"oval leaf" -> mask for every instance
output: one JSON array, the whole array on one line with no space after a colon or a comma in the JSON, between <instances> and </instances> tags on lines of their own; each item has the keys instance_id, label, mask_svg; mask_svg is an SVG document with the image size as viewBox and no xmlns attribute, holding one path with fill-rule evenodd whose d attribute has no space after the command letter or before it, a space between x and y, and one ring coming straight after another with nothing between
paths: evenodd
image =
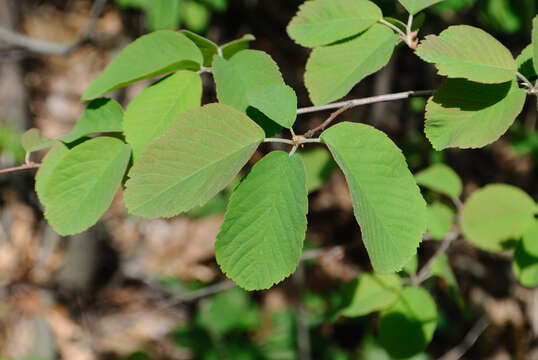
<instances>
[{"instance_id":1,"label":"oval leaf","mask_svg":"<svg viewBox=\"0 0 538 360\"><path fill-rule=\"evenodd\" d=\"M268 154L256 164L235 190L230 199L225 218L215 244L216 259L223 272L243 288L249 290L266 289L286 278L296 269L300 259L307 225L306 216L308 204L304 166L299 156L291 156L281 151L275 151Z\"/></svg>"},{"instance_id":2,"label":"oval leaf","mask_svg":"<svg viewBox=\"0 0 538 360\"><path fill-rule=\"evenodd\" d=\"M454 78L465 78L469 80L484 83L500 83L509 81L514 79L517 67L514 59L508 49L493 37L481 29L466 25L450 26L438 36L432 35L427 36L421 42L416 51L417 55L427 62L436 64L439 74Z\"/></svg>"},{"instance_id":3,"label":"oval leaf","mask_svg":"<svg viewBox=\"0 0 538 360\"><path fill-rule=\"evenodd\" d=\"M306 65L305 84L309 92L310 98L314 105L322 105L341 98L346 95L354 86L367 76L377 71L386 65L390 59L398 37L392 30L382 24L376 24L359 36L351 40L330 46L313 49Z\"/></svg>"},{"instance_id":4,"label":"oval leaf","mask_svg":"<svg viewBox=\"0 0 538 360\"><path fill-rule=\"evenodd\" d=\"M538 285L538 221L535 221L527 230L523 236L522 240L519 242L514 255L513 266L514 272L522 285L526 287L532 288Z\"/></svg>"},{"instance_id":5,"label":"oval leaf","mask_svg":"<svg viewBox=\"0 0 538 360\"><path fill-rule=\"evenodd\" d=\"M300 7L296 15L291 21L287 27L288 35L297 43L306 47L313 47L330 44L334 42L357 34L367 29L382 18L382 13L378 6L369 1L343 0L311 0L303 3Z\"/></svg>"},{"instance_id":6,"label":"oval leaf","mask_svg":"<svg viewBox=\"0 0 538 360\"><path fill-rule=\"evenodd\" d=\"M120 105L115 100L104 98L100 98L89 103L85 111L78 119L72 131L67 135L62 136L57 139L63 141L61 142L69 143L89 135L99 133L106 133L123 132L123 111Z\"/></svg>"},{"instance_id":7,"label":"oval leaf","mask_svg":"<svg viewBox=\"0 0 538 360\"><path fill-rule=\"evenodd\" d=\"M442 150L449 147L470 148L480 148L495 141L506 132L523 108L527 94L523 89L519 89L516 82L497 84L483 84L460 79L448 79L427 102L426 111L425 134L436 150Z\"/></svg>"},{"instance_id":8,"label":"oval leaf","mask_svg":"<svg viewBox=\"0 0 538 360\"><path fill-rule=\"evenodd\" d=\"M45 216L55 231L62 235L74 234L85 230L96 223L99 218L110 205L125 173L131 154L130 147L118 139L106 137L99 137L85 142L75 147L64 155L54 155L61 158L48 176L42 193L46 195L40 198L45 204Z\"/></svg>"},{"instance_id":9,"label":"oval leaf","mask_svg":"<svg viewBox=\"0 0 538 360\"><path fill-rule=\"evenodd\" d=\"M246 34L240 38L224 44L220 47L223 59L230 59L236 54L248 48L249 43L257 39L251 34Z\"/></svg>"},{"instance_id":10,"label":"oval leaf","mask_svg":"<svg viewBox=\"0 0 538 360\"><path fill-rule=\"evenodd\" d=\"M431 341L437 325L437 310L435 302L430 295L425 289L418 287L407 287L403 291L398 301L390 308L381 313L379 328L379 340L382 346L395 358L408 358L424 350L430 341Z\"/></svg>"},{"instance_id":11,"label":"oval leaf","mask_svg":"<svg viewBox=\"0 0 538 360\"><path fill-rule=\"evenodd\" d=\"M400 150L384 133L368 125L343 122L328 129L320 137L327 144L336 161L344 173L351 193L355 215L361 228L363 239L369 254L374 270L381 273L387 273L400 270L410 259L415 254L426 228L426 204Z\"/></svg>"},{"instance_id":12,"label":"oval leaf","mask_svg":"<svg viewBox=\"0 0 538 360\"><path fill-rule=\"evenodd\" d=\"M170 217L207 202L228 184L250 158L264 137L263 131L245 115L226 105L220 104L211 104L185 112L169 126L164 135L151 142L137 159L129 174L124 199L128 209L133 214L149 218Z\"/></svg>"},{"instance_id":13,"label":"oval leaf","mask_svg":"<svg viewBox=\"0 0 538 360\"><path fill-rule=\"evenodd\" d=\"M442 164L435 164L415 174L415 179L417 184L438 192L452 198L457 198L461 195L463 186L460 178L454 170L446 165Z\"/></svg>"},{"instance_id":14,"label":"oval leaf","mask_svg":"<svg viewBox=\"0 0 538 360\"><path fill-rule=\"evenodd\" d=\"M196 44L196 45L200 50L202 54L203 58L203 66L207 67L211 67L213 61L213 57L218 53L218 46L214 42L188 30L181 30L182 35L183 34Z\"/></svg>"},{"instance_id":15,"label":"oval leaf","mask_svg":"<svg viewBox=\"0 0 538 360\"><path fill-rule=\"evenodd\" d=\"M409 13L413 15L419 12L424 9L442 1L444 0L398 0L406 9Z\"/></svg>"},{"instance_id":16,"label":"oval leaf","mask_svg":"<svg viewBox=\"0 0 538 360\"><path fill-rule=\"evenodd\" d=\"M292 128L296 118L297 106L297 96L292 88L283 84L275 84L265 88L262 92L248 94L248 98L251 105L263 113L272 120L284 127L289 129Z\"/></svg>"},{"instance_id":17,"label":"oval leaf","mask_svg":"<svg viewBox=\"0 0 538 360\"><path fill-rule=\"evenodd\" d=\"M82 97L82 101L91 100L111 91L128 85L134 82L182 69L191 69L198 70L203 61L202 54L195 44L182 34L169 30L161 30L141 37L126 47L112 60L101 74L91 83Z\"/></svg>"},{"instance_id":18,"label":"oval leaf","mask_svg":"<svg viewBox=\"0 0 538 360\"><path fill-rule=\"evenodd\" d=\"M437 202L433 204L427 208L427 226L428 232L434 240L440 240L444 238L447 233L451 230L456 215L453 209L442 203Z\"/></svg>"},{"instance_id":19,"label":"oval leaf","mask_svg":"<svg viewBox=\"0 0 538 360\"><path fill-rule=\"evenodd\" d=\"M373 312L386 309L395 303L400 294L402 286L400 277L394 274L384 275L377 275L365 273L360 275L356 281L356 285L349 303L345 308L341 310L340 314L349 317L354 317L363 316Z\"/></svg>"},{"instance_id":20,"label":"oval leaf","mask_svg":"<svg viewBox=\"0 0 538 360\"><path fill-rule=\"evenodd\" d=\"M536 212L536 206L532 198L517 187L504 184L492 184L474 192L465 203L462 219L462 231L469 241L478 247L490 251L500 251L510 245L509 240L514 240L520 237L532 223Z\"/></svg>"},{"instance_id":21,"label":"oval leaf","mask_svg":"<svg viewBox=\"0 0 538 360\"><path fill-rule=\"evenodd\" d=\"M133 147L133 155L135 159L145 148L154 139L164 134L168 126L182 113L186 111L200 106L202 93L202 83L199 75L193 72L187 71L180 71L156 82L141 92L129 105L125 113L125 124L124 124L126 140Z\"/></svg>"},{"instance_id":22,"label":"oval leaf","mask_svg":"<svg viewBox=\"0 0 538 360\"><path fill-rule=\"evenodd\" d=\"M522 50L521 54L516 58L517 67L519 72L529 80L533 79L537 77L537 73L534 67L533 54L533 46L534 45L530 44Z\"/></svg>"},{"instance_id":23,"label":"oval leaf","mask_svg":"<svg viewBox=\"0 0 538 360\"><path fill-rule=\"evenodd\" d=\"M273 85L284 85L284 81L277 65L268 54L261 51L251 50L245 50L232 57L229 61L221 57L215 57L213 64L213 72L216 84L217 92L217 97L220 103L230 105L238 110L246 113L255 121L265 129L267 138L274 135L281 127L252 107L249 99L249 95L264 92L265 89Z\"/></svg>"}]
</instances>

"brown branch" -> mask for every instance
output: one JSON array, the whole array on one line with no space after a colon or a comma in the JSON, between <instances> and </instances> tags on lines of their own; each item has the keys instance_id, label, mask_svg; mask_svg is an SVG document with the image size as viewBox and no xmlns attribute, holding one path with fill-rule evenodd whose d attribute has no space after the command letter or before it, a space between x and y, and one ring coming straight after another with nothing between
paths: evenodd
<instances>
[{"instance_id":1,"label":"brown branch","mask_svg":"<svg viewBox=\"0 0 538 360\"><path fill-rule=\"evenodd\" d=\"M39 168L42 165L39 163L31 163L27 164L15 167L3 169L0 169L0 174L10 173L13 172L26 170Z\"/></svg>"},{"instance_id":2,"label":"brown branch","mask_svg":"<svg viewBox=\"0 0 538 360\"><path fill-rule=\"evenodd\" d=\"M345 106L332 113L331 114L322 124L315 128L310 130L305 133L304 137L308 138L314 136L318 131L322 131L328 126L341 114L352 107L349 105Z\"/></svg>"},{"instance_id":3,"label":"brown branch","mask_svg":"<svg viewBox=\"0 0 538 360\"><path fill-rule=\"evenodd\" d=\"M476 342L482 333L486 330L490 323L488 318L484 315L471 329L467 334L461 343L443 355L437 360L457 360L461 358Z\"/></svg>"}]
</instances>

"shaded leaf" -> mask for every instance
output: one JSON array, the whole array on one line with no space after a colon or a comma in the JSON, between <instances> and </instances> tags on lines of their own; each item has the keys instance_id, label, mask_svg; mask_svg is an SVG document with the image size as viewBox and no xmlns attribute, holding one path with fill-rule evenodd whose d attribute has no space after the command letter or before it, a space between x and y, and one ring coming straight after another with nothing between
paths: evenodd
<instances>
[{"instance_id":1,"label":"shaded leaf","mask_svg":"<svg viewBox=\"0 0 538 360\"><path fill-rule=\"evenodd\" d=\"M449 263L448 258L446 254L442 254L442 255L438 257L432 265L430 271L432 276L436 276L441 278L445 281L449 288L450 294L455 302L462 308L464 304L463 299L460 292L458 283L456 278Z\"/></svg>"},{"instance_id":2,"label":"shaded leaf","mask_svg":"<svg viewBox=\"0 0 538 360\"><path fill-rule=\"evenodd\" d=\"M357 34L367 29L383 17L381 11L373 2L364 0L360 1L350 0L314 0L304 2L300 7L296 15L291 21L287 27L288 35L297 43L306 47L313 47L330 44L334 42Z\"/></svg>"},{"instance_id":3,"label":"shaded leaf","mask_svg":"<svg viewBox=\"0 0 538 360\"><path fill-rule=\"evenodd\" d=\"M122 132L123 130L123 111L120 105L115 100L104 98L100 98L90 102L82 115L78 118L73 130L67 135L62 136L57 139L66 143L70 143L81 138L92 134Z\"/></svg>"},{"instance_id":4,"label":"shaded leaf","mask_svg":"<svg viewBox=\"0 0 538 360\"><path fill-rule=\"evenodd\" d=\"M392 307L382 312L379 325L379 341L388 353L394 357L401 358L410 357L423 351L431 340L437 325L437 309L434 301L430 295L425 289L418 287L408 287L403 290L399 299Z\"/></svg>"},{"instance_id":5,"label":"shaded leaf","mask_svg":"<svg viewBox=\"0 0 538 360\"><path fill-rule=\"evenodd\" d=\"M400 150L384 133L368 125L343 122L331 127L322 134L321 138L328 146L333 156L345 175L352 198L355 216L361 228L363 240L368 251L374 270L381 273L387 273L400 270L415 253L426 227L426 204Z\"/></svg>"},{"instance_id":6,"label":"shaded leaf","mask_svg":"<svg viewBox=\"0 0 538 360\"><path fill-rule=\"evenodd\" d=\"M536 71L534 67L533 56L533 48L531 44L524 48L520 55L516 59L517 67L519 72L528 79L533 79L537 77Z\"/></svg>"},{"instance_id":7,"label":"shaded leaf","mask_svg":"<svg viewBox=\"0 0 538 360\"><path fill-rule=\"evenodd\" d=\"M213 58L218 52L218 47L215 43L208 39L203 37L202 36L188 30L181 30L182 35L183 34L196 44L196 45L200 50L202 54L203 58L203 66L208 67L212 67Z\"/></svg>"},{"instance_id":8,"label":"shaded leaf","mask_svg":"<svg viewBox=\"0 0 538 360\"><path fill-rule=\"evenodd\" d=\"M535 220L531 226L525 232L521 241L519 242L514 255L513 264L513 269L520 283L524 286L532 288L538 285L538 221Z\"/></svg>"},{"instance_id":9,"label":"shaded leaf","mask_svg":"<svg viewBox=\"0 0 538 360\"><path fill-rule=\"evenodd\" d=\"M484 83L503 83L514 79L517 67L514 59L508 49L488 33L478 28L465 25L449 26L439 36L433 35L428 35L421 42L416 51L417 55L427 62L435 63L440 75L444 75L453 78L465 78L469 80Z\"/></svg>"},{"instance_id":10,"label":"shaded leaf","mask_svg":"<svg viewBox=\"0 0 538 360\"><path fill-rule=\"evenodd\" d=\"M533 54L533 61L535 72L538 73L538 14L533 20L532 38Z\"/></svg>"},{"instance_id":11,"label":"shaded leaf","mask_svg":"<svg viewBox=\"0 0 538 360\"><path fill-rule=\"evenodd\" d=\"M88 87L82 98L84 101L91 100L111 91L141 80L164 74L181 69L191 69L198 70L203 61L202 54L195 44L184 35L170 30L161 30L141 37L123 49L108 65L105 69Z\"/></svg>"},{"instance_id":12,"label":"shaded leaf","mask_svg":"<svg viewBox=\"0 0 538 360\"><path fill-rule=\"evenodd\" d=\"M519 89L515 81L501 84L483 84L460 79L448 79L434 95L428 101L426 108L426 115L425 132L427 137L437 151L450 147L469 148L480 148L495 141L506 132L522 109L526 98L526 93L523 89Z\"/></svg>"},{"instance_id":13,"label":"shaded leaf","mask_svg":"<svg viewBox=\"0 0 538 360\"><path fill-rule=\"evenodd\" d=\"M297 106L297 96L292 88L283 84L275 84L267 87L260 92L256 93L249 93L248 96L249 103L263 113L269 118L280 125L288 129L292 128L296 118Z\"/></svg>"},{"instance_id":14,"label":"shaded leaf","mask_svg":"<svg viewBox=\"0 0 538 360\"><path fill-rule=\"evenodd\" d=\"M151 141L164 134L169 125L181 114L186 111L200 106L202 93L202 83L199 75L193 72L187 71L180 71L165 78L160 80L143 90L129 105L125 113L124 127L126 139L133 149L133 155L135 159L137 158Z\"/></svg>"},{"instance_id":15,"label":"shaded leaf","mask_svg":"<svg viewBox=\"0 0 538 360\"><path fill-rule=\"evenodd\" d=\"M419 12L424 9L440 2L444 0L398 0L406 9L409 13L413 15Z\"/></svg>"},{"instance_id":16,"label":"shaded leaf","mask_svg":"<svg viewBox=\"0 0 538 360\"><path fill-rule=\"evenodd\" d=\"M438 202L431 205L427 207L427 226L428 232L434 240L441 240L451 229L456 215L453 209L448 206Z\"/></svg>"},{"instance_id":17,"label":"shaded leaf","mask_svg":"<svg viewBox=\"0 0 538 360\"><path fill-rule=\"evenodd\" d=\"M24 133L21 137L21 143L24 150L28 153L44 149L52 146L57 143L57 140L53 139L47 137L42 134L41 130L35 128L31 128Z\"/></svg>"},{"instance_id":18,"label":"shaded leaf","mask_svg":"<svg viewBox=\"0 0 538 360\"><path fill-rule=\"evenodd\" d=\"M445 195L451 198L459 198L462 192L462 182L459 176L453 169L443 164L435 164L415 174L415 179L418 184L425 187Z\"/></svg>"},{"instance_id":19,"label":"shaded leaf","mask_svg":"<svg viewBox=\"0 0 538 360\"><path fill-rule=\"evenodd\" d=\"M216 83L217 93L217 97L220 103L226 104L246 113L255 121L265 129L267 138L273 135L281 128L272 126L273 121L268 118L262 113L251 106L249 95L262 92L268 87L275 85L283 85L284 83L277 65L268 54L261 51L251 50L245 50L233 56L229 61L221 57L215 57L213 64L213 72Z\"/></svg>"},{"instance_id":20,"label":"shaded leaf","mask_svg":"<svg viewBox=\"0 0 538 360\"><path fill-rule=\"evenodd\" d=\"M227 185L239 171L252 155L264 137L263 131L245 115L226 105L220 104L210 104L203 107L190 110L180 115L178 119L171 124L163 135L150 143L140 155L129 173L124 199L128 209L133 214L150 218L173 216L207 202Z\"/></svg>"},{"instance_id":21,"label":"shaded leaf","mask_svg":"<svg viewBox=\"0 0 538 360\"><path fill-rule=\"evenodd\" d=\"M248 49L250 42L256 39L253 35L247 34L238 39L234 40L225 44L221 46L222 57L225 59L230 59L236 54L243 50Z\"/></svg>"},{"instance_id":22,"label":"shaded leaf","mask_svg":"<svg viewBox=\"0 0 538 360\"><path fill-rule=\"evenodd\" d=\"M45 196L40 197L45 206L45 216L55 231L62 235L74 234L85 230L96 223L99 218L110 205L124 175L131 154L130 147L118 139L107 137L99 137L85 142L73 148L63 157L60 150L55 160L60 159L49 175L46 174L43 192Z\"/></svg>"},{"instance_id":23,"label":"shaded leaf","mask_svg":"<svg viewBox=\"0 0 538 360\"><path fill-rule=\"evenodd\" d=\"M376 275L365 273L359 276L355 283L356 283L353 295L346 307L341 310L340 314L349 317L354 317L363 316L373 312L386 309L395 303L399 296L402 288L400 277L394 274L384 275Z\"/></svg>"},{"instance_id":24,"label":"shaded leaf","mask_svg":"<svg viewBox=\"0 0 538 360\"><path fill-rule=\"evenodd\" d=\"M504 184L492 184L474 192L465 203L462 218L462 230L467 239L479 248L491 251L501 251L509 245L508 241L517 239L526 231L533 221L537 208L532 198L523 191L516 187Z\"/></svg>"},{"instance_id":25,"label":"shaded leaf","mask_svg":"<svg viewBox=\"0 0 538 360\"><path fill-rule=\"evenodd\" d=\"M359 36L345 42L334 45L314 49L311 54L306 65L305 84L309 92L310 98L314 105L322 105L341 98L346 95L354 86L367 76L376 72L387 64L392 54L398 35L384 25L376 24Z\"/></svg>"},{"instance_id":26,"label":"shaded leaf","mask_svg":"<svg viewBox=\"0 0 538 360\"><path fill-rule=\"evenodd\" d=\"M286 278L295 270L299 262L305 236L308 204L304 166L301 159L296 155L290 157L287 153L274 150L257 163L232 194L221 230L217 237L215 248L216 259L223 272L240 286L248 290L266 289Z\"/></svg>"},{"instance_id":27,"label":"shaded leaf","mask_svg":"<svg viewBox=\"0 0 538 360\"><path fill-rule=\"evenodd\" d=\"M327 149L323 147L317 147L309 150L302 151L298 154L302 158L305 165L307 188L309 193L313 192L320 188L323 184L331 175L337 166L336 165Z\"/></svg>"},{"instance_id":28,"label":"shaded leaf","mask_svg":"<svg viewBox=\"0 0 538 360\"><path fill-rule=\"evenodd\" d=\"M361 343L360 350L360 355L357 360L431 360L431 357L425 353L421 353L411 357L403 359L399 357L398 358L392 357L372 336L367 336L365 340Z\"/></svg>"}]
</instances>

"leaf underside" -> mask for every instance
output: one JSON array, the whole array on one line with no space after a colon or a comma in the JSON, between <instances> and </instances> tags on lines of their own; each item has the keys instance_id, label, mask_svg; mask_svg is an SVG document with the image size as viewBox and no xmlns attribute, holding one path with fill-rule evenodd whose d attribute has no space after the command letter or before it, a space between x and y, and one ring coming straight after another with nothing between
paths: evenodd
<instances>
[{"instance_id":1,"label":"leaf underside","mask_svg":"<svg viewBox=\"0 0 538 360\"><path fill-rule=\"evenodd\" d=\"M442 1L444 0L398 0L406 9L410 14L414 15L424 9Z\"/></svg>"},{"instance_id":2,"label":"leaf underside","mask_svg":"<svg viewBox=\"0 0 538 360\"><path fill-rule=\"evenodd\" d=\"M295 155L290 157L286 152L275 151L270 153L257 163L232 194L222 226L215 245L216 259L222 270L241 287L250 290L266 289L281 281L295 270L300 259L307 224L306 219L308 204L304 166L299 156Z\"/></svg>"},{"instance_id":3,"label":"leaf underside","mask_svg":"<svg viewBox=\"0 0 538 360\"><path fill-rule=\"evenodd\" d=\"M149 218L170 217L204 204L213 197L229 183L250 158L264 137L263 130L242 113L224 104L210 104L199 108L187 111L171 124L163 135L151 142L139 156L129 173L124 199L127 207L132 214Z\"/></svg>"}]
</instances>

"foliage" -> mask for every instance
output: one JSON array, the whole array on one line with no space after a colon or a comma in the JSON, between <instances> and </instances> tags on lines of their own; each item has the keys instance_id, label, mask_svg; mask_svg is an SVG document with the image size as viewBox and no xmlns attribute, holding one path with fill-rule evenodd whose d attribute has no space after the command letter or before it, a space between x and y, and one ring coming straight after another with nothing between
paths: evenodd
<instances>
[{"instance_id":1,"label":"foliage","mask_svg":"<svg viewBox=\"0 0 538 360\"><path fill-rule=\"evenodd\" d=\"M322 126L299 136L292 130L299 112L296 92L286 84L275 61L264 51L245 49L254 38L249 35L221 46L190 31L159 30L143 36L124 48L87 88L81 100L90 102L71 133L53 140L45 137L36 129L29 130L21 139L27 153L52 146L36 177L36 190L50 224L61 235L75 234L93 226L111 203L118 188L124 189L124 201L130 214L150 218L169 217L201 208L225 189L233 188L215 247L216 259L223 272L245 290L269 289L293 273L300 261L307 228L308 193L319 188L337 165L344 174L351 195L354 212L375 274L361 274L336 313L350 318L380 312L378 339L364 347L380 359L420 357L436 330L438 313L434 300L420 284L429 275L441 276L455 292L458 286L446 257L440 256L418 273L417 249L424 236L449 243L455 230L480 249L496 252L517 245L513 269L524 286L536 285L536 202L519 188L505 184L488 185L475 191L462 205L463 183L450 167L438 164L413 175L401 150L385 133L369 125L346 122L332 125L336 112ZM535 96L538 91L526 76L533 78L538 70L538 17L534 18L530 44L516 60L503 44L481 29L466 25L451 26L438 35L426 35L414 53L427 63L433 63L446 80L426 102L425 134L435 149L485 147L500 138L517 118L528 96ZM415 27L421 25L417 13L440 1L400 0L410 14L409 21L385 20L379 7L368 0L310 0L302 5L286 30L296 43L313 48L305 68L304 81L314 108L345 97L354 86L386 65L399 44L417 47ZM257 312L241 290L237 289L212 298L204 305L196 326L178 330L177 341L198 351L198 358L216 358L223 349L235 358L286 358L291 344L282 344L276 335L255 346L228 334L257 326ZM138 81L164 75L138 95L123 112L119 104L101 96ZM177 13L164 14L160 2L122 1L125 6L143 6L154 29L178 25ZM215 81L218 103L201 106L202 90L201 73L211 72ZM257 164L249 161L262 142L279 142L293 147L289 154L278 150L267 153ZM251 169L235 188L229 186L247 164ZM284 128L291 133L291 139L269 138ZM428 206L418 185L435 193ZM439 199L438 193L454 201L458 213ZM326 146L295 154L311 142ZM411 287L396 273L404 268L410 277ZM215 321L215 314L230 312ZM246 322L237 314L247 312Z\"/></svg>"}]
</instances>

